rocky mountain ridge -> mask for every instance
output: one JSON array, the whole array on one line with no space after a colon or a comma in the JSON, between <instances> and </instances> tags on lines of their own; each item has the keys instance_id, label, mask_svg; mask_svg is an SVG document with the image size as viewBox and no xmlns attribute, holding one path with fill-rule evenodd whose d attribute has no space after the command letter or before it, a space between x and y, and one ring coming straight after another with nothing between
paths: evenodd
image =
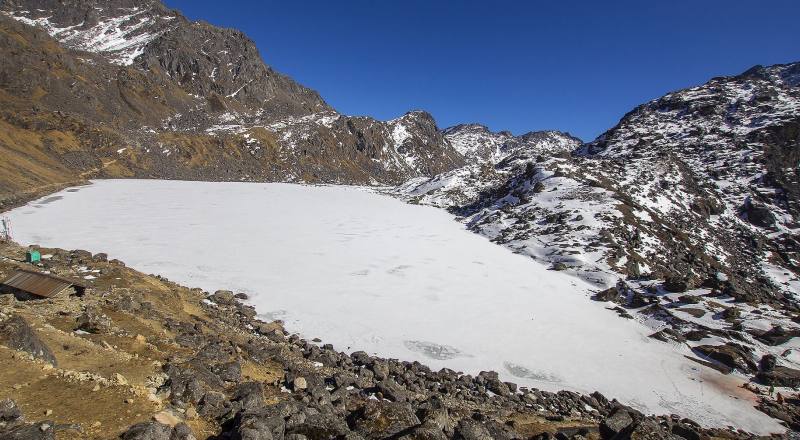
<instances>
[{"instance_id":1,"label":"rocky mountain ridge","mask_svg":"<svg viewBox=\"0 0 800 440\"><path fill-rule=\"evenodd\" d=\"M4 60L0 77L4 110L0 117L4 125L0 145L9 158L3 198L31 188L88 177L149 177L212 180L290 181L359 184L396 184L414 176L431 175L463 165L464 159L441 134L430 114L415 111L388 122L339 114L311 90L265 66L255 45L240 32L191 21L157 1L5 1L0 8L0 35ZM29 160L31 149L39 156L33 165Z\"/></svg>"},{"instance_id":2,"label":"rocky mountain ridge","mask_svg":"<svg viewBox=\"0 0 800 440\"><path fill-rule=\"evenodd\" d=\"M497 162L504 157L516 151L524 149L532 153L549 155L570 152L576 149L582 144L581 140L572 136L568 133L556 131L535 131L516 136L507 131L493 132L487 127L480 124L474 123L457 125L443 130L444 135L458 152L468 159L474 162Z\"/></svg>"},{"instance_id":3,"label":"rocky mountain ridge","mask_svg":"<svg viewBox=\"0 0 800 440\"><path fill-rule=\"evenodd\" d=\"M688 344L699 356L727 373L735 371L760 383L776 383L759 371L759 359L772 359L781 367L799 373L800 359L790 340L800 333L798 245L800 234L797 212L800 153L800 111L799 63L756 68L737 76L713 79L702 86L677 91L643 105L623 117L620 123L595 141L558 154L537 154L524 150L486 156L491 159L430 178L414 179L392 190L394 194L410 202L442 207L456 214L467 227L515 251L596 285L595 300L606 302L623 318L637 319L653 330L652 337L668 343ZM467 127L468 134L481 133L481 128ZM792 381L780 381L782 385L795 386Z\"/></svg>"},{"instance_id":4,"label":"rocky mountain ridge","mask_svg":"<svg viewBox=\"0 0 800 440\"><path fill-rule=\"evenodd\" d=\"M689 286L699 287L721 277L730 280L728 288L748 297L781 301L797 294L797 284L777 272L798 273L797 235L800 229L797 219L798 163L797 133L800 99L797 77L800 63L753 69L739 76L714 79L706 85L673 93L637 108L596 141L584 145L566 141L559 146L525 150L503 149L509 135L502 133L490 137L480 126L462 126L445 135L463 152L465 144L483 152L478 162L428 179L415 179L397 188L398 193L413 201L447 208L463 216L466 223L513 248L553 264L560 263L580 273L585 261L580 256L605 247L596 266L584 270L585 279L593 278L585 271L617 273L631 277L681 278ZM581 231L593 231L581 241Z\"/></svg>"}]
</instances>

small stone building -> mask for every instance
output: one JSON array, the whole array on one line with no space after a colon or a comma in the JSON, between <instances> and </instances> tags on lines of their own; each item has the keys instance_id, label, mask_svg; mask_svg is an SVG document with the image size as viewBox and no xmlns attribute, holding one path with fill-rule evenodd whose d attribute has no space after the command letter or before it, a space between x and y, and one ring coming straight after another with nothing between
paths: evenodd
<instances>
[{"instance_id":1,"label":"small stone building","mask_svg":"<svg viewBox=\"0 0 800 440\"><path fill-rule=\"evenodd\" d=\"M86 287L69 279L25 269L18 269L8 278L0 283L0 293L5 294L13 294L19 301L51 298L59 294L66 295L83 295L85 291Z\"/></svg>"}]
</instances>

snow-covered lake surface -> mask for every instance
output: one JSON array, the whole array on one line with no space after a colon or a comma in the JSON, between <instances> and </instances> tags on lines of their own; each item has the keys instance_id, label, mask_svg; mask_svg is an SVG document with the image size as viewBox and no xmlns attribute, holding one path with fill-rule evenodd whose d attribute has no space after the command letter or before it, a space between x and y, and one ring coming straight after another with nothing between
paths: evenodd
<instances>
[{"instance_id":1,"label":"snow-covered lake surface","mask_svg":"<svg viewBox=\"0 0 800 440\"><path fill-rule=\"evenodd\" d=\"M444 367L472 374L491 369L519 385L549 390L599 391L648 413L678 413L708 425L741 427L758 433L783 431L779 424L753 408L752 396L737 387L743 382L685 359L691 353L685 346L660 342L647 337L654 330L638 322L617 317L602 304L588 300L589 284L552 270L467 231L444 210L412 205L363 189L351 187L316 187L287 184L211 183L167 181L109 180L61 192L10 212L18 243L105 252L143 272L161 274L179 283L208 290L225 289L246 292L262 317L284 320L288 329L309 338L318 337L344 351L364 350L381 356L420 361L436 369Z\"/></svg>"}]
</instances>

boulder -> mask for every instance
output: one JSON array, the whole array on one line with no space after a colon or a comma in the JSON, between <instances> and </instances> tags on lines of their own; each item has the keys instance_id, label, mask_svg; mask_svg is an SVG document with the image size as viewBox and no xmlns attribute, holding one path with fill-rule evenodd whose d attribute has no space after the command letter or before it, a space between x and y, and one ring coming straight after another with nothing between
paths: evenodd
<instances>
[{"instance_id":1,"label":"boulder","mask_svg":"<svg viewBox=\"0 0 800 440\"><path fill-rule=\"evenodd\" d=\"M509 425L500 423L497 421L489 419L483 422L483 426L489 433L492 439L497 440L513 440L523 438ZM573 429L577 435L577 431L584 432L582 429ZM569 436L577 440L580 438L578 437Z\"/></svg>"},{"instance_id":2,"label":"boulder","mask_svg":"<svg viewBox=\"0 0 800 440\"><path fill-rule=\"evenodd\" d=\"M687 340L696 342L708 337L709 337L710 333L706 330L700 329L694 329L696 330L691 330L685 333L684 332L684 336Z\"/></svg>"},{"instance_id":3,"label":"boulder","mask_svg":"<svg viewBox=\"0 0 800 440\"><path fill-rule=\"evenodd\" d=\"M670 432L654 420L649 418L643 420L639 423L636 423L629 428L630 432L629 435L621 438L659 440L679 440L682 438Z\"/></svg>"},{"instance_id":4,"label":"boulder","mask_svg":"<svg viewBox=\"0 0 800 440\"><path fill-rule=\"evenodd\" d=\"M758 380L766 385L795 388L796 387L800 387L800 370L790 368L781 366L775 366L770 369L771 370L759 372L756 376Z\"/></svg>"},{"instance_id":5,"label":"boulder","mask_svg":"<svg viewBox=\"0 0 800 440\"><path fill-rule=\"evenodd\" d=\"M232 361L211 366L211 372L223 381L237 383L242 379L241 363L238 361Z\"/></svg>"},{"instance_id":6,"label":"boulder","mask_svg":"<svg viewBox=\"0 0 800 440\"><path fill-rule=\"evenodd\" d=\"M617 408L605 419L600 423L600 430L604 438L610 438L616 436L631 425L634 421L634 419L630 413L623 408Z\"/></svg>"},{"instance_id":7,"label":"boulder","mask_svg":"<svg viewBox=\"0 0 800 440\"><path fill-rule=\"evenodd\" d=\"M663 285L665 290L669 292L676 293L685 292L688 288L688 284L686 280L680 277L675 276L671 276L666 279Z\"/></svg>"},{"instance_id":8,"label":"boulder","mask_svg":"<svg viewBox=\"0 0 800 440\"><path fill-rule=\"evenodd\" d=\"M354 374L344 371L346 372L339 372L334 374L333 379L334 383L337 388L343 388L352 385L356 379Z\"/></svg>"},{"instance_id":9,"label":"boulder","mask_svg":"<svg viewBox=\"0 0 800 440\"><path fill-rule=\"evenodd\" d=\"M723 319L727 321L733 321L741 318L741 310L736 307L728 307L723 310L722 315Z\"/></svg>"},{"instance_id":10,"label":"boulder","mask_svg":"<svg viewBox=\"0 0 800 440\"><path fill-rule=\"evenodd\" d=\"M499 396L508 397L512 392L509 386L495 377L485 379L485 385L487 390Z\"/></svg>"},{"instance_id":11,"label":"boulder","mask_svg":"<svg viewBox=\"0 0 800 440\"><path fill-rule=\"evenodd\" d=\"M22 424L6 427L7 428L0 427L0 437L4 440L55 440L55 424L51 421L44 421L31 424Z\"/></svg>"},{"instance_id":12,"label":"boulder","mask_svg":"<svg viewBox=\"0 0 800 440\"><path fill-rule=\"evenodd\" d=\"M345 439L349 438L356 439L353 435L348 426L342 418L330 412L309 412L301 422L293 424L291 428L287 428L287 434L300 435L310 439Z\"/></svg>"},{"instance_id":13,"label":"boulder","mask_svg":"<svg viewBox=\"0 0 800 440\"><path fill-rule=\"evenodd\" d=\"M688 424L682 423L677 423L672 426L671 432L676 435L684 439L689 440L701 440L701 436L694 427Z\"/></svg>"},{"instance_id":14,"label":"boulder","mask_svg":"<svg viewBox=\"0 0 800 440\"><path fill-rule=\"evenodd\" d=\"M488 429L479 422L472 419L466 418L459 421L455 429L457 438L460 438L464 440L494 440Z\"/></svg>"},{"instance_id":15,"label":"boulder","mask_svg":"<svg viewBox=\"0 0 800 440\"><path fill-rule=\"evenodd\" d=\"M174 401L189 402L193 403L199 401L208 389L207 385L200 381L197 376L196 371L178 366L168 364L165 368L165 372L169 378L166 385L169 389L171 399Z\"/></svg>"},{"instance_id":16,"label":"boulder","mask_svg":"<svg viewBox=\"0 0 800 440\"><path fill-rule=\"evenodd\" d=\"M94 255L93 254L92 260L96 262L104 262L108 261L108 255L105 253L98 253Z\"/></svg>"},{"instance_id":17,"label":"boulder","mask_svg":"<svg viewBox=\"0 0 800 440\"><path fill-rule=\"evenodd\" d=\"M607 301L618 302L620 298L620 293L617 287L612 287L597 293L592 297L593 300L598 301Z\"/></svg>"},{"instance_id":18,"label":"boulder","mask_svg":"<svg viewBox=\"0 0 800 440\"><path fill-rule=\"evenodd\" d=\"M681 343L686 341L686 338L679 332L671 328L665 328L651 335L648 337L659 340L663 342L668 342L672 341L681 342Z\"/></svg>"},{"instance_id":19,"label":"boulder","mask_svg":"<svg viewBox=\"0 0 800 440\"><path fill-rule=\"evenodd\" d=\"M362 351L356 351L351 354L351 358L353 362L357 365L371 365L373 360L366 352Z\"/></svg>"},{"instance_id":20,"label":"boulder","mask_svg":"<svg viewBox=\"0 0 800 440\"><path fill-rule=\"evenodd\" d=\"M651 304L648 298L644 296L641 292L634 292L628 305L629 307L634 308L639 308L647 306Z\"/></svg>"},{"instance_id":21,"label":"boulder","mask_svg":"<svg viewBox=\"0 0 800 440\"><path fill-rule=\"evenodd\" d=\"M776 216L765 206L754 202L750 199L747 199L740 210L744 218L753 225L764 228L768 228L774 226L776 222Z\"/></svg>"},{"instance_id":22,"label":"boulder","mask_svg":"<svg viewBox=\"0 0 800 440\"><path fill-rule=\"evenodd\" d=\"M221 417L229 411L230 404L223 393L214 391L209 391L203 395L199 402L197 409L200 415L206 417L214 419Z\"/></svg>"},{"instance_id":23,"label":"boulder","mask_svg":"<svg viewBox=\"0 0 800 440\"><path fill-rule=\"evenodd\" d=\"M619 316L626 319L633 319L633 316L629 314L626 310L618 306L616 307L608 309L611 310L615 311L618 315Z\"/></svg>"},{"instance_id":24,"label":"boulder","mask_svg":"<svg viewBox=\"0 0 800 440\"><path fill-rule=\"evenodd\" d=\"M248 412L241 415L238 421L237 432L238 436L233 436L242 440L264 440L283 439L285 431L285 422L283 418L270 412Z\"/></svg>"},{"instance_id":25,"label":"boulder","mask_svg":"<svg viewBox=\"0 0 800 440\"><path fill-rule=\"evenodd\" d=\"M254 411L264 406L264 389L262 384L258 382L248 382L238 385L234 390L233 397L231 400L235 402L242 410L249 411Z\"/></svg>"},{"instance_id":26,"label":"boulder","mask_svg":"<svg viewBox=\"0 0 800 440\"><path fill-rule=\"evenodd\" d=\"M292 382L292 389L295 391L304 390L309 387L308 386L307 380L303 377L296 377Z\"/></svg>"},{"instance_id":27,"label":"boulder","mask_svg":"<svg viewBox=\"0 0 800 440\"><path fill-rule=\"evenodd\" d=\"M379 392L381 392L384 397L394 402L402 402L408 400L406 389L397 383L394 379L390 378L377 382L376 386Z\"/></svg>"},{"instance_id":28,"label":"boulder","mask_svg":"<svg viewBox=\"0 0 800 440\"><path fill-rule=\"evenodd\" d=\"M158 422L144 422L132 426L124 433L121 436L122 440L169 440L172 432L172 427Z\"/></svg>"},{"instance_id":29,"label":"boulder","mask_svg":"<svg viewBox=\"0 0 800 440\"><path fill-rule=\"evenodd\" d=\"M787 330L780 326L774 326L768 331L757 336L755 338L768 345L773 346L781 345L796 337L800 336L800 331L796 330Z\"/></svg>"},{"instance_id":30,"label":"boulder","mask_svg":"<svg viewBox=\"0 0 800 440\"><path fill-rule=\"evenodd\" d=\"M75 263L86 263L92 261L93 256L91 252L84 250L74 250L70 252L70 256L71 260Z\"/></svg>"},{"instance_id":31,"label":"boulder","mask_svg":"<svg viewBox=\"0 0 800 440\"><path fill-rule=\"evenodd\" d=\"M399 436L399 440L447 440L448 438L446 434L440 430L423 424L414 428L407 434L400 437Z\"/></svg>"},{"instance_id":32,"label":"boulder","mask_svg":"<svg viewBox=\"0 0 800 440\"><path fill-rule=\"evenodd\" d=\"M700 354L716 361L732 369L736 369L744 373L752 373L757 370L757 366L748 353L738 346L732 344L716 345L703 345L695 347L693 350Z\"/></svg>"},{"instance_id":33,"label":"boulder","mask_svg":"<svg viewBox=\"0 0 800 440\"><path fill-rule=\"evenodd\" d=\"M9 399L5 399L0 402L0 426L3 426L20 421L24 418L20 409L14 400Z\"/></svg>"},{"instance_id":34,"label":"boulder","mask_svg":"<svg viewBox=\"0 0 800 440\"><path fill-rule=\"evenodd\" d=\"M351 415L353 429L367 439L380 439L395 436L420 424L419 420L415 414L410 404L397 402L382 402L369 400L364 406Z\"/></svg>"},{"instance_id":35,"label":"boulder","mask_svg":"<svg viewBox=\"0 0 800 440\"><path fill-rule=\"evenodd\" d=\"M156 421L150 421L137 424L132 426L120 436L122 440L195 440L195 437L189 427L183 423L179 423L174 426L170 426Z\"/></svg>"},{"instance_id":36,"label":"boulder","mask_svg":"<svg viewBox=\"0 0 800 440\"><path fill-rule=\"evenodd\" d=\"M213 294L209 296L209 299L216 303L220 305L232 305L236 303L236 299L234 293L228 290L218 290Z\"/></svg>"},{"instance_id":37,"label":"boulder","mask_svg":"<svg viewBox=\"0 0 800 440\"><path fill-rule=\"evenodd\" d=\"M0 324L0 340L13 349L24 351L36 358L41 359L57 367L57 362L50 348L38 337L36 333L26 320L17 315Z\"/></svg>"},{"instance_id":38,"label":"boulder","mask_svg":"<svg viewBox=\"0 0 800 440\"><path fill-rule=\"evenodd\" d=\"M759 369L764 372L769 372L773 370L777 365L777 359L774 355L768 354L763 356L759 362Z\"/></svg>"},{"instance_id":39,"label":"boulder","mask_svg":"<svg viewBox=\"0 0 800 440\"><path fill-rule=\"evenodd\" d=\"M112 325L111 320L109 317L97 311L87 310L76 318L76 325L75 330L83 331L94 334L105 333L109 331Z\"/></svg>"},{"instance_id":40,"label":"boulder","mask_svg":"<svg viewBox=\"0 0 800 440\"><path fill-rule=\"evenodd\" d=\"M697 304L701 302L701 298L695 295L682 295L678 297L678 301L682 303L689 304Z\"/></svg>"}]
</instances>

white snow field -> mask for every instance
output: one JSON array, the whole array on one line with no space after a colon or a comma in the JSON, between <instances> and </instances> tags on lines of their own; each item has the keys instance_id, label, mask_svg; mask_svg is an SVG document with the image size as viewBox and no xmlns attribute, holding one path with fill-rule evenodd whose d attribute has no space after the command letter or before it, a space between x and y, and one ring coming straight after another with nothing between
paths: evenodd
<instances>
[{"instance_id":1,"label":"white snow field","mask_svg":"<svg viewBox=\"0 0 800 440\"><path fill-rule=\"evenodd\" d=\"M444 210L407 204L362 188L337 186L316 187L287 184L229 183L129 180L102 180L87 186L69 189L9 212L18 243L106 252L140 271L160 274L179 283L208 290L225 289L246 292L261 315L284 320L288 329L309 338L319 337L343 351L363 350L380 356L420 361L435 369L445 367L471 374L491 369L519 385L549 390L599 391L648 413L676 413L710 426L734 426L758 433L784 431L774 420L754 409L751 395L738 387L743 379L724 375L684 358L692 353L685 346L660 342L646 337L654 331L644 323L623 319L587 297L590 286L579 279L554 271L466 230Z\"/></svg>"}]
</instances>

